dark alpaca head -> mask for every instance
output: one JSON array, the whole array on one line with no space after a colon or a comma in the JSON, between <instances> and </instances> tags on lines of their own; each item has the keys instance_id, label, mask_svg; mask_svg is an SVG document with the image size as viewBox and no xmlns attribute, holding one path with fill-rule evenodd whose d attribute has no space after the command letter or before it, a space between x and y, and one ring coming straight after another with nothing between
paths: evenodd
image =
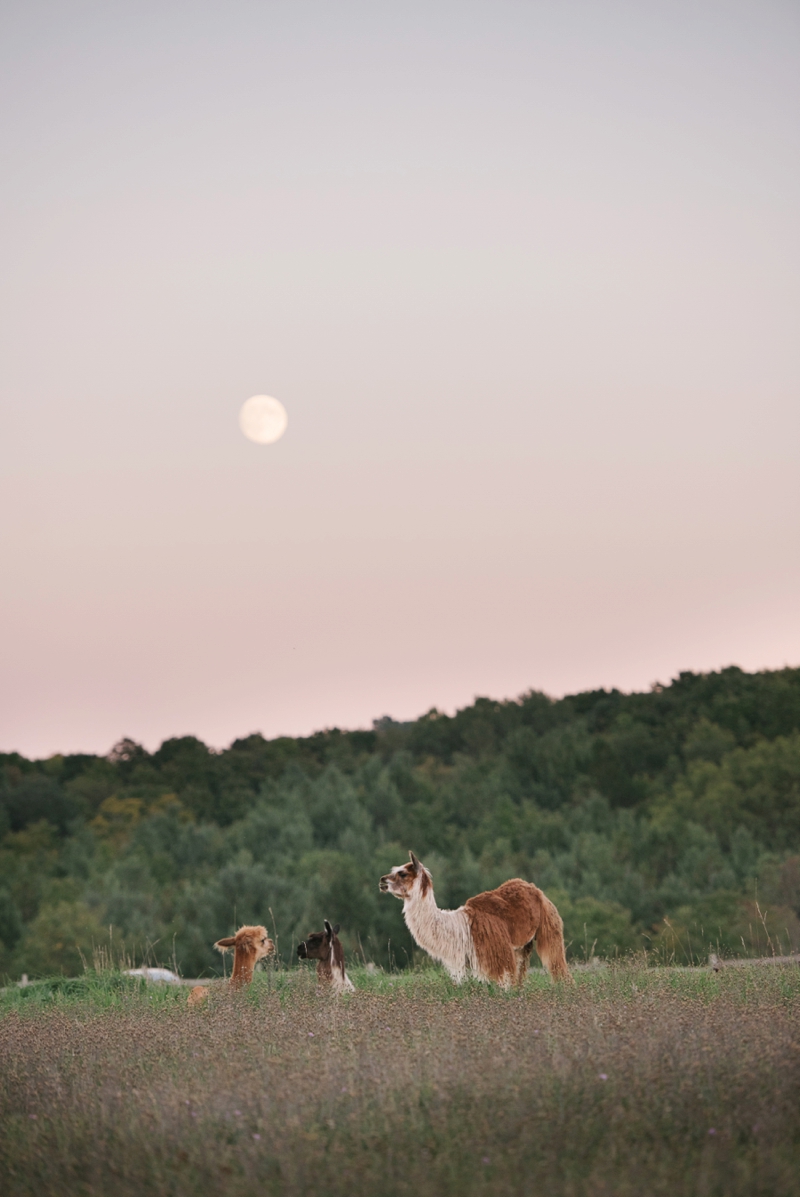
<instances>
[{"instance_id":1,"label":"dark alpaca head","mask_svg":"<svg viewBox=\"0 0 800 1197\"><path fill-rule=\"evenodd\" d=\"M331 926L328 920L324 920L325 931L310 933L305 940L298 945L297 954L300 959L327 961L333 958L334 948L339 942L337 938L340 925Z\"/></svg>"}]
</instances>

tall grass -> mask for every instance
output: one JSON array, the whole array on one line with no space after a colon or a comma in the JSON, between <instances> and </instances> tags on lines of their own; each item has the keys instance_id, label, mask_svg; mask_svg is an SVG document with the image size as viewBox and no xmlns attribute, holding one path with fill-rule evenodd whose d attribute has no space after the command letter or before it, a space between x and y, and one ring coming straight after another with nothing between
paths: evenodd
<instances>
[{"instance_id":1,"label":"tall grass","mask_svg":"<svg viewBox=\"0 0 800 1197\"><path fill-rule=\"evenodd\" d=\"M88 977L81 988L8 992L0 1006L0 1184L11 1195L271 1195L515 1194L586 1195L784 1195L800 1193L800 969L777 966L695 974L622 966L579 974L574 988L556 988L534 973L522 993L502 993L477 984L456 988L437 970L395 976L352 969L358 992L337 1002L318 995L311 972L266 972L241 996L218 992L206 1010L188 1010L185 990L150 987L111 975Z\"/></svg>"}]
</instances>

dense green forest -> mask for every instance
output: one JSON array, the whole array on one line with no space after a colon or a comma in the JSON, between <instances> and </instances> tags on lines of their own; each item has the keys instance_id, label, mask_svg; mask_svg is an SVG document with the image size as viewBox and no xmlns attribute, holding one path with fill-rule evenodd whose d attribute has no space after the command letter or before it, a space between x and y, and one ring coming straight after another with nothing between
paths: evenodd
<instances>
[{"instance_id":1,"label":"dense green forest","mask_svg":"<svg viewBox=\"0 0 800 1197\"><path fill-rule=\"evenodd\" d=\"M371 731L327 731L299 739L249 736L218 752L192 737L169 739L153 754L125 739L106 757L73 754L34 762L14 753L0 755L0 975L77 973L109 939L132 959L177 963L185 975L208 974L221 966L210 944L242 922L262 922L276 934L282 959L291 962L296 941L326 917L341 923L346 950L384 966L405 967L415 957L398 902L377 892L378 877L414 849L432 870L439 904L451 906L514 875L531 879L553 897L562 913L573 959L647 949L663 959L701 958L712 948L731 955L800 949L800 668L750 674L733 667L707 675L686 674L647 693L589 692L555 700L534 691L510 702L480 699L451 718L433 710L413 723L378 720Z\"/></svg>"}]
</instances>

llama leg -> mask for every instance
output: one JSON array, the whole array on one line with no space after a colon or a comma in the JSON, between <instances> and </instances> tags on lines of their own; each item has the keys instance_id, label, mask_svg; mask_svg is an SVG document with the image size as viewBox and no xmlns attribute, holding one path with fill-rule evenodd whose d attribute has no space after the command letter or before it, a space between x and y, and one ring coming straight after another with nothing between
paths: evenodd
<instances>
[{"instance_id":1,"label":"llama leg","mask_svg":"<svg viewBox=\"0 0 800 1197\"><path fill-rule=\"evenodd\" d=\"M518 988L523 985L528 969L529 961L534 945L534 939L531 940L520 948L515 948L516 966L516 975L515 982Z\"/></svg>"},{"instance_id":2,"label":"llama leg","mask_svg":"<svg viewBox=\"0 0 800 1197\"><path fill-rule=\"evenodd\" d=\"M573 979L566 960L563 932L563 923L554 905L547 899L543 897L542 917L535 939L535 945L542 963L553 981L562 980L572 983Z\"/></svg>"}]
</instances>

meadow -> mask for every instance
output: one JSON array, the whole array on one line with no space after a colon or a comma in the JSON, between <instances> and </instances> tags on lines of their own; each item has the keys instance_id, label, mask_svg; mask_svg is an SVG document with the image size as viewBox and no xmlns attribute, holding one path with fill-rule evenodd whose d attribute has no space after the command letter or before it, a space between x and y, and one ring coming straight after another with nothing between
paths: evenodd
<instances>
[{"instance_id":1,"label":"meadow","mask_svg":"<svg viewBox=\"0 0 800 1197\"><path fill-rule=\"evenodd\" d=\"M402 1194L695 1195L785 1195L800 1193L800 971L796 966L748 966L714 972L650 967L643 960L577 972L574 987L553 987L539 970L532 971L522 991L506 993L475 983L457 988L436 968L392 974L353 967L357 993L339 1000L319 996L311 969L278 967L258 974L249 992L233 997L221 988L206 1010L188 1010L185 989L150 986L110 973L7 990L0 996L0 1184L5 1195L186 1194Z\"/></svg>"}]
</instances>

